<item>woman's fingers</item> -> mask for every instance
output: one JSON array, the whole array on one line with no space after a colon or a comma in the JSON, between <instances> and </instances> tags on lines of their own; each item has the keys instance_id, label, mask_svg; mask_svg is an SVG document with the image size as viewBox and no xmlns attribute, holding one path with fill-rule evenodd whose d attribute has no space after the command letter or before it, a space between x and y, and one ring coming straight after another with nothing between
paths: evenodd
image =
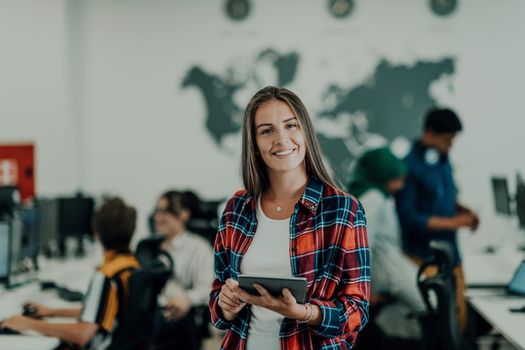
<instances>
[{"instance_id":1,"label":"woman's fingers","mask_svg":"<svg viewBox=\"0 0 525 350\"><path fill-rule=\"evenodd\" d=\"M296 299L295 298L289 290L290 289L285 288L282 290L283 300L284 302L288 304L291 304L296 303Z\"/></svg>"},{"instance_id":2,"label":"woman's fingers","mask_svg":"<svg viewBox=\"0 0 525 350\"><path fill-rule=\"evenodd\" d=\"M238 286L238 282L231 278L229 278L225 281L225 285L229 287L230 289L235 290Z\"/></svg>"},{"instance_id":3,"label":"woman's fingers","mask_svg":"<svg viewBox=\"0 0 525 350\"><path fill-rule=\"evenodd\" d=\"M221 300L225 302L234 307L240 306L241 302L236 298L225 293L220 295Z\"/></svg>"},{"instance_id":4,"label":"woman's fingers","mask_svg":"<svg viewBox=\"0 0 525 350\"><path fill-rule=\"evenodd\" d=\"M269 292L263 287L261 285L257 284L253 284L253 286L259 293L261 297L265 297L270 296Z\"/></svg>"},{"instance_id":5,"label":"woman's fingers","mask_svg":"<svg viewBox=\"0 0 525 350\"><path fill-rule=\"evenodd\" d=\"M222 287L221 292L219 296L219 306L225 310L232 313L236 314L244 307L246 303L241 300L238 295L239 288L238 287L238 282L230 278L226 280L224 285Z\"/></svg>"},{"instance_id":6,"label":"woman's fingers","mask_svg":"<svg viewBox=\"0 0 525 350\"><path fill-rule=\"evenodd\" d=\"M238 307L238 305L227 300L226 300L222 297L220 297L218 305L224 309L227 309L228 311L232 311Z\"/></svg>"}]
</instances>

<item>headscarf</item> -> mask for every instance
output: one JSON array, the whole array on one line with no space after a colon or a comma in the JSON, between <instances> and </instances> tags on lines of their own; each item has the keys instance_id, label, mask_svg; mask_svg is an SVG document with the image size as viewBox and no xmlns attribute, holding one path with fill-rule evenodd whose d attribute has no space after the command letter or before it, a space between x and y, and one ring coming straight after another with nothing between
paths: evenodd
<instances>
[{"instance_id":1,"label":"headscarf","mask_svg":"<svg viewBox=\"0 0 525 350\"><path fill-rule=\"evenodd\" d=\"M383 147L367 151L359 158L353 173L352 178L348 186L348 191L357 197L371 189L376 189L383 193L386 197L390 195L386 186L389 181L402 177L406 171L406 166L403 161L398 158L392 153L388 147Z\"/></svg>"}]
</instances>

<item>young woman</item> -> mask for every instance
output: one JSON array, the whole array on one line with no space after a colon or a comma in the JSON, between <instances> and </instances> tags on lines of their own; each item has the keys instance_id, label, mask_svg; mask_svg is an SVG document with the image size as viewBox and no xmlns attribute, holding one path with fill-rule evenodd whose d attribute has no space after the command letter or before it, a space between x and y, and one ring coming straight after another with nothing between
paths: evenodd
<instances>
[{"instance_id":1,"label":"young woman","mask_svg":"<svg viewBox=\"0 0 525 350\"><path fill-rule=\"evenodd\" d=\"M246 108L243 124L242 172L245 189L237 192L228 202L221 218L215 245L215 278L210 296L210 307L213 323L217 328L227 330L221 349L271 350L278 349L349 349L355 341L358 332L367 322L370 276L370 263L364 211L360 203L353 197L337 189L323 165L320 148L308 112L299 98L286 88L266 87L255 94ZM294 276L307 278L307 296L305 304L298 304L288 289L283 289L281 297L272 297L261 285L254 285L260 295L251 295L239 288L236 281L240 273L267 276Z\"/></svg>"}]
</instances>

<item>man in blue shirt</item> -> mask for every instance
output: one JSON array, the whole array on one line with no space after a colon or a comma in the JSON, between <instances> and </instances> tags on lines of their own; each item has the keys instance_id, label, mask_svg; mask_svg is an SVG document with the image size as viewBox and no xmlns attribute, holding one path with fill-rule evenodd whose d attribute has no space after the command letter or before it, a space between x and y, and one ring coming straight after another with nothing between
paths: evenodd
<instances>
[{"instance_id":1,"label":"man in blue shirt","mask_svg":"<svg viewBox=\"0 0 525 350\"><path fill-rule=\"evenodd\" d=\"M459 228L469 228L475 231L479 224L479 218L473 211L457 203L457 191L453 178L452 169L448 156L450 150L457 133L462 130L462 125L457 115L449 109L432 109L426 116L422 138L415 143L405 160L408 168L404 189L397 196L397 206L404 239L404 247L407 253L415 262L420 263L431 255L429 244L431 240L439 240L449 242L454 252L455 264L454 275L456 282L456 299L459 325L461 329L465 331L467 315L464 293L465 286L461 264L461 260L456 233Z\"/></svg>"}]
</instances>

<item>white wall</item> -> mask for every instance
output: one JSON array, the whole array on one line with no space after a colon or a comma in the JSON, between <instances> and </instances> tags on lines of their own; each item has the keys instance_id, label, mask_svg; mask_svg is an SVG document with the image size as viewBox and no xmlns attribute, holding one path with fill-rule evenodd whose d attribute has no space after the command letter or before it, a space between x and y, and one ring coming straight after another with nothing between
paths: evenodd
<instances>
[{"instance_id":1,"label":"white wall","mask_svg":"<svg viewBox=\"0 0 525 350\"><path fill-rule=\"evenodd\" d=\"M240 139L228 143L230 154L218 149L204 128L206 110L200 93L195 89L183 89L179 86L187 70L197 64L212 72L225 75L226 67L236 62L241 66L252 59L260 50L271 47L284 52L297 51L301 56L297 78L290 87L302 97L314 116L322 108L319 97L328 81L349 87L366 79L382 57L398 64L410 64L419 59L438 59L448 56L456 57L456 71L451 80L453 92L444 88L449 81L436 83L431 90L439 103L457 109L467 129L459 138L452 155L463 200L481 212L483 221L491 223L493 215L489 178L493 174L513 175L518 168L525 173L525 162L517 150L525 149L524 128L525 104L520 96L524 75L525 49L523 42L525 2L519 1L461 0L457 13L446 19L435 17L422 0L376 0L358 1L355 13L346 20L335 20L326 11L326 2L315 0L252 0L252 15L242 23L232 22L223 14L222 1L137 1L115 1L99 0L68 8L58 1L42 5L37 1L18 3L10 15L0 14L0 23L16 34L10 41L21 48L10 56L16 69L0 68L8 76L9 86L1 85L2 92L18 86L13 98L0 106L0 139L32 138L38 140L38 166L39 190L68 190L76 185L70 178L77 178L83 188L94 193L109 192L119 194L138 206L143 218L161 191L169 187L182 188L191 187L207 198L226 197L240 186L239 163ZM63 176L56 166L56 151L73 164L72 155L79 161L82 172L75 177L73 168ZM236 96L239 105L244 105L258 87L253 85ZM63 23L76 26L68 40L64 38ZM16 122L5 116L19 110L21 120ZM69 83L73 88L73 97L68 100L64 92ZM72 104L73 122L69 121L65 106ZM65 69L64 56L74 61L70 66L80 69ZM76 138L66 135L72 123ZM264 84L276 83L270 73ZM3 128L7 121L9 132Z\"/></svg>"},{"instance_id":2,"label":"white wall","mask_svg":"<svg viewBox=\"0 0 525 350\"><path fill-rule=\"evenodd\" d=\"M75 156L74 120L71 116L68 94L66 43L65 11L63 1L56 0L44 1L11 1L3 0L0 5L0 144L27 142L34 142L36 146L36 190L41 194L49 195L74 191L78 188L77 160Z\"/></svg>"}]
</instances>

